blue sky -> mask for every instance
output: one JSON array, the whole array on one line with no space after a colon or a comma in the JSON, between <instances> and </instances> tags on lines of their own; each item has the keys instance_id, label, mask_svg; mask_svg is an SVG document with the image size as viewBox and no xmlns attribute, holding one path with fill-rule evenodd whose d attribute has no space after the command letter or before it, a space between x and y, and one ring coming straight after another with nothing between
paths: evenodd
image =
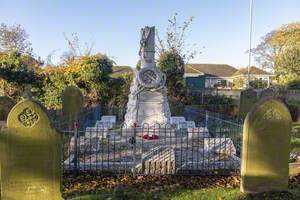
<instances>
[{"instance_id":1,"label":"blue sky","mask_svg":"<svg viewBox=\"0 0 300 200\"><path fill-rule=\"evenodd\" d=\"M0 23L15 24L21 24L28 32L35 53L45 59L51 51L56 50L54 61L67 49L64 33L70 36L74 32L78 33L81 42L95 43L94 51L104 53L113 58L117 64L134 66L138 60L139 38L140 28L147 25L154 25L161 33L165 32L169 19L174 13L178 13L178 18L181 22L191 16L195 17L187 36L187 43L196 44L196 49L203 52L189 62L196 63L224 63L239 67L246 66L248 62L246 52L248 45L249 0L124 0L90 0L86 1L82 0L51 0L46 1L30 0L23 1L11 0L0 0ZM257 45L263 35L283 24L300 20L300 0L254 0L253 46Z\"/></svg>"}]
</instances>

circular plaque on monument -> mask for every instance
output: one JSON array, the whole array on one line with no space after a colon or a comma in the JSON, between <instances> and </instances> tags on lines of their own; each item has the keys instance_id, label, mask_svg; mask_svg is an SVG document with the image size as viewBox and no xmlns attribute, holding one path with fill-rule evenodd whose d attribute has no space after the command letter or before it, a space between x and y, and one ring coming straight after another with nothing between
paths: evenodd
<instances>
[{"instance_id":1,"label":"circular plaque on monument","mask_svg":"<svg viewBox=\"0 0 300 200\"><path fill-rule=\"evenodd\" d=\"M160 72L157 68L149 67L144 67L146 68L142 68L138 73L138 74L137 78L139 82L143 87L148 88L155 88L159 86L161 82L162 78L162 74Z\"/></svg>"}]
</instances>

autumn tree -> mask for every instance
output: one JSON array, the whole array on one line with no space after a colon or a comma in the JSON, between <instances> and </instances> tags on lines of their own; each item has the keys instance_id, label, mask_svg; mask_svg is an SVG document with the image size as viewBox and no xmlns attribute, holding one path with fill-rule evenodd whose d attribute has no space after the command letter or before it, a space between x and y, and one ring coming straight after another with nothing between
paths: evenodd
<instances>
[{"instance_id":1,"label":"autumn tree","mask_svg":"<svg viewBox=\"0 0 300 200\"><path fill-rule=\"evenodd\" d=\"M263 37L261 42L256 48L252 49L252 51L254 55L256 60L262 68L268 68L274 70L276 66L275 64L277 58L281 57L281 54L285 53L286 48L287 49L294 48L300 48L300 22L294 22L296 23L292 23L284 25L279 28L268 33Z\"/></svg>"},{"instance_id":2,"label":"autumn tree","mask_svg":"<svg viewBox=\"0 0 300 200\"><path fill-rule=\"evenodd\" d=\"M28 35L24 29L19 24L17 25L9 25L2 23L0 26L0 51L3 52L10 52L15 51L22 54L32 54L32 51L31 44L28 40Z\"/></svg>"},{"instance_id":3,"label":"autumn tree","mask_svg":"<svg viewBox=\"0 0 300 200\"><path fill-rule=\"evenodd\" d=\"M41 74L41 70L38 66L39 62L34 60L32 57L25 54L21 54L15 51L12 52L0 53L0 87L1 95L7 95L12 97L16 99L16 100L20 100L22 93L26 84L31 85L35 91L39 93L42 86L43 79L43 75Z\"/></svg>"},{"instance_id":4,"label":"autumn tree","mask_svg":"<svg viewBox=\"0 0 300 200\"><path fill-rule=\"evenodd\" d=\"M295 87L300 88L300 46L296 47L297 46L293 46L295 47L287 48L278 55L276 56L275 61L275 66L274 71L277 79L280 84L285 85L293 85L293 87Z\"/></svg>"},{"instance_id":5,"label":"autumn tree","mask_svg":"<svg viewBox=\"0 0 300 200\"><path fill-rule=\"evenodd\" d=\"M86 101L86 105L90 105L100 103L106 103L109 91L107 84L109 80L109 75L112 71L113 61L105 55L99 53L88 56L82 56L67 60L59 66L54 67L50 66L45 68L43 72L45 75L43 91L43 95L41 97L42 102L48 107L53 108L57 108L61 107L61 101L60 96L65 87L71 85L75 85L80 88L83 92L85 96Z\"/></svg>"}]
</instances>

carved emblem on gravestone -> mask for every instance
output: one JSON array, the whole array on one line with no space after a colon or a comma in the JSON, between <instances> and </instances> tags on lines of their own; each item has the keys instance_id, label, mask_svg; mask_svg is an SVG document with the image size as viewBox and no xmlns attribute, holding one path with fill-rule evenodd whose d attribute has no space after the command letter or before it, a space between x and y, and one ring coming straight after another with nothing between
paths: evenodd
<instances>
[{"instance_id":1,"label":"carved emblem on gravestone","mask_svg":"<svg viewBox=\"0 0 300 200\"><path fill-rule=\"evenodd\" d=\"M19 115L18 118L21 123L26 127L32 127L37 123L39 119L39 115L33 110L29 108L25 108Z\"/></svg>"},{"instance_id":2,"label":"carved emblem on gravestone","mask_svg":"<svg viewBox=\"0 0 300 200\"><path fill-rule=\"evenodd\" d=\"M267 110L263 116L263 119L268 120L274 119L277 120L281 120L281 118L282 118L280 113L278 111L271 108L268 110Z\"/></svg>"}]
</instances>

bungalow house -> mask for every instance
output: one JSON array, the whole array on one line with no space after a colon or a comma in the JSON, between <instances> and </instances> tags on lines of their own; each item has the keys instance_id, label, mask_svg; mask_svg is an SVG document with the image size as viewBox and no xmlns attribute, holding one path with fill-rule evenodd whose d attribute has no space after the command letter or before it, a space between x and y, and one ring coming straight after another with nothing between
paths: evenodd
<instances>
[{"instance_id":1,"label":"bungalow house","mask_svg":"<svg viewBox=\"0 0 300 200\"><path fill-rule=\"evenodd\" d=\"M275 75L269 72L263 70L256 67L252 66L249 71L250 77L249 75L250 80L250 83L256 80L260 84L261 84L263 88L269 87L273 81L272 80ZM233 85L234 85L236 89L242 89L246 87L248 76L248 68L241 68L232 75L233 81Z\"/></svg>"},{"instance_id":2,"label":"bungalow house","mask_svg":"<svg viewBox=\"0 0 300 200\"><path fill-rule=\"evenodd\" d=\"M237 69L229 65L223 64L186 64L185 67L185 72L184 77L188 88L197 90L210 89L216 88L219 89L242 89L246 87L246 81L248 77L248 72L247 68ZM255 67L250 67L250 81L256 80L263 81L267 87L270 85L273 75L269 73Z\"/></svg>"},{"instance_id":3,"label":"bungalow house","mask_svg":"<svg viewBox=\"0 0 300 200\"><path fill-rule=\"evenodd\" d=\"M185 72L184 77L188 88L193 89L199 89L216 88L220 87L225 88L230 88L232 87L233 79L230 77L238 70L233 67L229 65L223 64L189 64L185 65Z\"/></svg>"}]
</instances>

